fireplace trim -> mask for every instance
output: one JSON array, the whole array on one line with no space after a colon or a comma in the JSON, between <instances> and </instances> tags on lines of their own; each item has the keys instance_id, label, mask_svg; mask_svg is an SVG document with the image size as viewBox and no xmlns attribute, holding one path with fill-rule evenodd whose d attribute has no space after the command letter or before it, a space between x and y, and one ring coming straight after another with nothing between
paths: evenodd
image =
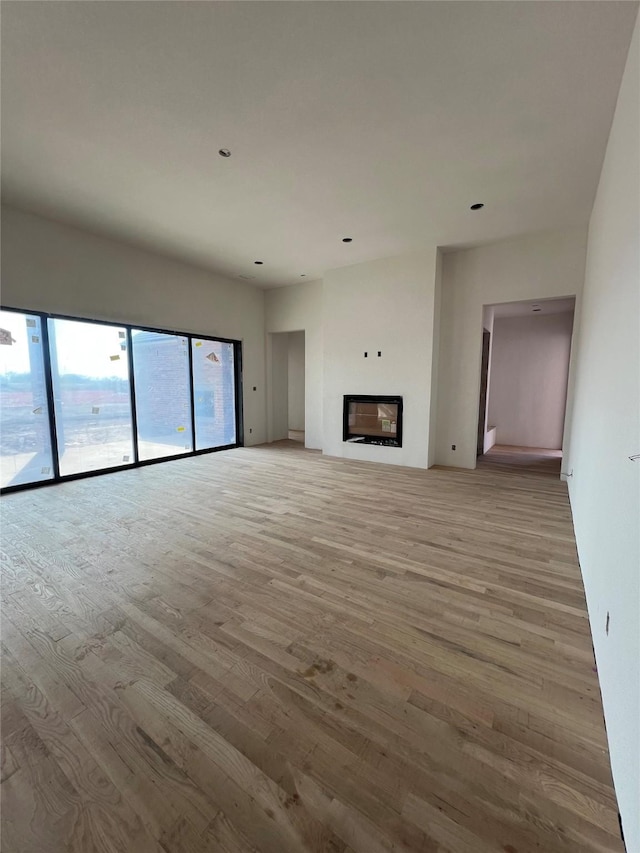
<instances>
[{"instance_id":1,"label":"fireplace trim","mask_svg":"<svg viewBox=\"0 0 640 853\"><path fill-rule=\"evenodd\" d=\"M343 442L357 444L372 445L401 448L403 436L403 397L394 395L343 395ZM367 436L351 432L349 428L349 402L382 403L388 403L397 405L396 435L392 438L384 438Z\"/></svg>"}]
</instances>

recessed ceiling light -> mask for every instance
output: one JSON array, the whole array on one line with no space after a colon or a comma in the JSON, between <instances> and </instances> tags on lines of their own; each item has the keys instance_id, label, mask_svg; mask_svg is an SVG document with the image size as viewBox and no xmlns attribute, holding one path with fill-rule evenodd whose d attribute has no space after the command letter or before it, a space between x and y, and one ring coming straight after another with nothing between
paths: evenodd
<instances>
[{"instance_id":1,"label":"recessed ceiling light","mask_svg":"<svg viewBox=\"0 0 640 853\"><path fill-rule=\"evenodd\" d=\"M221 148L218 152L220 156L227 158L231 156L231 152L230 150L225 148Z\"/></svg>"},{"instance_id":2,"label":"recessed ceiling light","mask_svg":"<svg viewBox=\"0 0 640 853\"><path fill-rule=\"evenodd\" d=\"M470 209L474 211L482 209L485 205L482 203L475 203L470 206Z\"/></svg>"},{"instance_id":3,"label":"recessed ceiling light","mask_svg":"<svg viewBox=\"0 0 640 853\"><path fill-rule=\"evenodd\" d=\"M253 262L255 263L253 264L259 265L263 265L264 262L262 261L257 260Z\"/></svg>"},{"instance_id":4,"label":"recessed ceiling light","mask_svg":"<svg viewBox=\"0 0 640 853\"><path fill-rule=\"evenodd\" d=\"M347 243L348 243L352 242L352 238L348 237L344 237L346 238L342 238L342 242Z\"/></svg>"}]
</instances>

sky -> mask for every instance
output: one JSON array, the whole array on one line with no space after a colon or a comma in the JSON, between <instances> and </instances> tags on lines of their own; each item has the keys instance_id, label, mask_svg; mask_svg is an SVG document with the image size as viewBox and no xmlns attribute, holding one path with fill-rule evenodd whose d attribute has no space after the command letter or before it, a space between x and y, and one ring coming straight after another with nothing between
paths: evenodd
<instances>
[{"instance_id":1,"label":"sky","mask_svg":"<svg viewBox=\"0 0 640 853\"><path fill-rule=\"evenodd\" d=\"M59 373L75 373L98 378L114 377L125 378L129 375L126 354L120 347L125 341L123 328L75 321L54 320L58 357ZM33 343L41 345L40 318L2 310L0 314L0 329L9 331L15 342L10 345L0 345L0 373L16 372L20 373L29 372L29 336L39 338ZM27 327L27 317L36 325Z\"/></svg>"},{"instance_id":2,"label":"sky","mask_svg":"<svg viewBox=\"0 0 640 853\"><path fill-rule=\"evenodd\" d=\"M61 375L70 373L97 378L128 378L128 365L127 352L123 347L126 341L126 333L123 327L71 320L54 319L49 321L50 342L55 339L58 358L58 370ZM31 337L33 346L42 347L41 322L40 316L0 310L0 329L11 334L12 344L0 344L0 375L11 373L26 373L30 371L29 350ZM200 341L194 338L195 347L205 346L194 350L194 358L205 358L213 350L219 351L228 345L211 341ZM134 329L132 335L145 333ZM7 337L0 333L0 340Z\"/></svg>"}]
</instances>

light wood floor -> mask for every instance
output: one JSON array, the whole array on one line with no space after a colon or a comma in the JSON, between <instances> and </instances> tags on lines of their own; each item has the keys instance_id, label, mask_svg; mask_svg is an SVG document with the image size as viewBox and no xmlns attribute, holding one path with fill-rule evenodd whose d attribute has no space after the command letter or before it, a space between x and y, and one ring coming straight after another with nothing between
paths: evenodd
<instances>
[{"instance_id":1,"label":"light wood floor","mask_svg":"<svg viewBox=\"0 0 640 853\"><path fill-rule=\"evenodd\" d=\"M495 445L488 452L477 459L477 464L480 468L498 470L518 474L552 476L558 479L561 473L562 459L562 451L502 445Z\"/></svg>"},{"instance_id":2,"label":"light wood floor","mask_svg":"<svg viewBox=\"0 0 640 853\"><path fill-rule=\"evenodd\" d=\"M350 853L556 853L622 850L598 688L565 486L554 477L512 463L507 472L485 460L477 471L443 470L421 471L325 458L292 442L278 446L235 450L6 496L2 502L3 528L3 853L196 853L227 851Z\"/></svg>"}]
</instances>

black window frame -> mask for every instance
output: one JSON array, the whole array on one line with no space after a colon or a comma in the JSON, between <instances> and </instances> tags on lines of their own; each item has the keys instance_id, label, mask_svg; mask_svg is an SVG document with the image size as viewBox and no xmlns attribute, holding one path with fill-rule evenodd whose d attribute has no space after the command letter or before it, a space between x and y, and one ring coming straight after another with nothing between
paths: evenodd
<instances>
[{"instance_id":1,"label":"black window frame","mask_svg":"<svg viewBox=\"0 0 640 853\"><path fill-rule=\"evenodd\" d=\"M49 413L49 425L53 462L53 476L46 480L7 486L0 488L0 495L24 490L43 487L65 482L194 457L244 446L243 392L242 369L242 341L214 335L180 331L134 323L81 317L2 305L0 310L39 317L41 321L46 390ZM84 322L120 328L126 331L130 402L132 415L133 449L133 461L122 465L66 475L60 474L50 350L49 346L48 319ZM133 361L133 352L131 342L133 330L162 333L186 338L189 356L188 365L193 450L156 459L140 460L139 454ZM193 368L191 349L193 339L234 344L234 377L236 428L236 442L232 444L195 450L195 428L193 382Z\"/></svg>"}]
</instances>

